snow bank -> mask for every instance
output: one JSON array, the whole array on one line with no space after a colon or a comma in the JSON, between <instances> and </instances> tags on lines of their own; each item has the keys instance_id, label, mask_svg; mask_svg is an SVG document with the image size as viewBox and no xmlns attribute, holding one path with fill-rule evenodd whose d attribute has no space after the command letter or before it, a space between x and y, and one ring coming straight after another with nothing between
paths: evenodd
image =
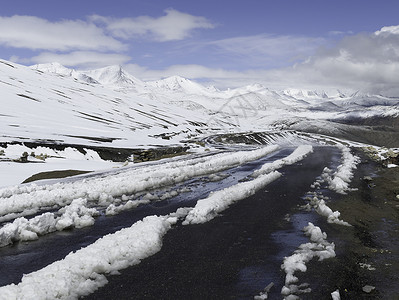
<instances>
[{"instance_id":1,"label":"snow bank","mask_svg":"<svg viewBox=\"0 0 399 300\"><path fill-rule=\"evenodd\" d=\"M326 203L324 199L328 200L328 197L324 197L320 192L309 193L310 196L306 197L306 199L308 202L305 206L306 209L310 210L313 208L318 214L327 218L327 222L330 223L347 226L351 226L349 223L340 219L340 212L338 211L333 211Z\"/></svg>"},{"instance_id":2,"label":"snow bank","mask_svg":"<svg viewBox=\"0 0 399 300\"><path fill-rule=\"evenodd\" d=\"M322 232L320 228L309 222L308 225L304 227L304 233L309 237L310 241L309 243L301 244L294 254L288 257L285 257L281 268L286 272L285 285L282 289L281 293L284 297L284 299L299 299L295 294L309 293L311 290L307 284L298 285L297 283L299 279L293 274L298 271L305 272L307 271L306 263L316 257L321 261L328 258L335 257L335 244L327 242L327 237L326 233Z\"/></svg>"},{"instance_id":3,"label":"snow bank","mask_svg":"<svg viewBox=\"0 0 399 300\"><path fill-rule=\"evenodd\" d=\"M56 228L59 231L72 227L81 228L93 225L95 221L93 217L99 215L99 212L94 208L87 208L87 200L82 198L73 200L71 204L67 206L60 209L59 212L62 213L61 218L57 219Z\"/></svg>"},{"instance_id":4,"label":"snow bank","mask_svg":"<svg viewBox=\"0 0 399 300\"><path fill-rule=\"evenodd\" d=\"M47 212L33 218L29 219L22 217L16 219L11 223L9 223L0 228L0 247L3 247L17 241L26 241L38 239L38 237L55 231L62 231L62 230L75 227L80 228L93 225L95 221L93 217L99 214L95 208L87 208L87 201L84 199L76 199L69 205L60 209L57 213L53 213Z\"/></svg>"},{"instance_id":5,"label":"snow bank","mask_svg":"<svg viewBox=\"0 0 399 300\"><path fill-rule=\"evenodd\" d=\"M322 176L326 179L329 184L330 189L342 194L346 194L346 192L350 190L349 185L353 176L353 170L356 169L356 166L360 161L359 157L355 156L351 153L349 148L342 145L336 145L341 149L342 153L342 164L338 166L337 171L333 175L331 170L327 168L324 169Z\"/></svg>"},{"instance_id":6,"label":"snow bank","mask_svg":"<svg viewBox=\"0 0 399 300\"><path fill-rule=\"evenodd\" d=\"M90 294L108 282L104 274L114 273L126 267L140 263L141 260L154 254L160 250L162 245L162 238L171 227L177 221L177 217L165 216L149 216L127 228L121 230L113 234L106 235L87 247L67 255L63 260L57 261L38 271L23 276L22 280L18 285L12 284L0 288L0 298L9 300L36 299L73 299Z\"/></svg>"},{"instance_id":7,"label":"snow bank","mask_svg":"<svg viewBox=\"0 0 399 300\"><path fill-rule=\"evenodd\" d=\"M285 165L291 165L301 160L309 153L313 151L312 145L300 145L291 154L284 158L273 162L264 164L260 169L255 171L251 176L256 178L250 181L241 183L212 193L207 198L197 201L196 205L189 213L183 223L185 225L203 223L212 219L220 212L224 210L232 204L240 200L245 199L281 176L281 173L275 170Z\"/></svg>"},{"instance_id":8,"label":"snow bank","mask_svg":"<svg viewBox=\"0 0 399 300\"><path fill-rule=\"evenodd\" d=\"M29 220L23 217L15 219L14 222L7 224L0 229L0 247L3 247L17 241L22 240L20 241L34 240L38 238L38 235L42 235L50 232L55 231L55 227L56 221L53 213L46 213Z\"/></svg>"},{"instance_id":9,"label":"snow bank","mask_svg":"<svg viewBox=\"0 0 399 300\"><path fill-rule=\"evenodd\" d=\"M218 213L228 208L233 203L246 198L252 195L257 191L266 186L266 185L280 177L282 175L277 171L276 171L262 175L255 179L246 182L242 182L222 190L211 193L207 198L197 201L196 205L188 214L182 225L204 223L216 217Z\"/></svg>"},{"instance_id":10,"label":"snow bank","mask_svg":"<svg viewBox=\"0 0 399 300\"><path fill-rule=\"evenodd\" d=\"M349 148L342 145L336 145L342 150L342 163L337 168L336 172L326 167L321 175L311 186L311 188L317 190L313 192L309 192L309 196L305 198L309 201L305 207L310 210L312 207L320 215L326 217L328 222L340 225L351 226L348 222L339 219L340 215L340 211L334 211L324 202L329 198L324 196L319 190L322 186L322 184L327 184L328 188L339 193L344 194L350 190L349 185L353 176L353 169L355 169L360 160L359 158L351 154Z\"/></svg>"},{"instance_id":11,"label":"snow bank","mask_svg":"<svg viewBox=\"0 0 399 300\"><path fill-rule=\"evenodd\" d=\"M143 200L130 200L123 204L117 206L113 204L110 204L106 209L105 213L107 216L112 215L116 215L125 210L127 210L138 207L139 205L146 204L150 203L150 200L146 199L141 199Z\"/></svg>"},{"instance_id":12,"label":"snow bank","mask_svg":"<svg viewBox=\"0 0 399 300\"><path fill-rule=\"evenodd\" d=\"M99 205L107 207L114 201L114 198L158 188L182 182L193 177L207 175L258 159L278 149L278 146L269 146L250 151L239 151L232 153L223 153L210 156L195 158L178 160L141 167L133 167L111 174L111 176L100 176L79 180L72 182L66 182L40 186L35 184L17 186L9 188L0 189L0 218L12 214L19 214L23 216L37 212L41 207L64 206L70 204L74 199L83 198L90 202L94 202Z\"/></svg>"},{"instance_id":13,"label":"snow bank","mask_svg":"<svg viewBox=\"0 0 399 300\"><path fill-rule=\"evenodd\" d=\"M305 157L310 153L313 152L313 147L310 145L300 145L289 155L287 157L265 164L258 170L253 173L252 177L257 177L262 174L268 173L272 171L280 168L284 166L285 165L291 165L301 160Z\"/></svg>"},{"instance_id":14,"label":"snow bank","mask_svg":"<svg viewBox=\"0 0 399 300\"><path fill-rule=\"evenodd\" d=\"M340 212L338 211L332 211L332 209L326 205L324 200L319 200L318 203L316 211L319 214L327 218L327 222L329 223L333 223L346 226L352 226L347 222L339 219L340 215Z\"/></svg>"},{"instance_id":15,"label":"snow bank","mask_svg":"<svg viewBox=\"0 0 399 300\"><path fill-rule=\"evenodd\" d=\"M341 299L340 295L339 290L337 290L331 293L332 300L339 300Z\"/></svg>"}]
</instances>

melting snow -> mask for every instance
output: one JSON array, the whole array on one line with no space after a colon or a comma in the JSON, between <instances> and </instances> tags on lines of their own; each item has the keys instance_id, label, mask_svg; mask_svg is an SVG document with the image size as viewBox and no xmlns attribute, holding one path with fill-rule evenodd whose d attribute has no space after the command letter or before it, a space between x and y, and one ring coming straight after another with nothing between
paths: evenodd
<instances>
[{"instance_id":1,"label":"melting snow","mask_svg":"<svg viewBox=\"0 0 399 300\"><path fill-rule=\"evenodd\" d=\"M162 238L171 227L177 221L176 217L166 216L149 216L127 228L101 238L94 243L73 253L68 254L63 260L57 261L38 271L23 276L22 280L18 285L12 284L0 288L0 298L9 300L36 299L76 299L81 296L88 295L108 282L104 274L109 274L132 265L138 264L141 260L158 252L162 246Z\"/></svg>"},{"instance_id":2,"label":"melting snow","mask_svg":"<svg viewBox=\"0 0 399 300\"><path fill-rule=\"evenodd\" d=\"M297 283L299 279L293 274L298 271L305 272L307 271L306 263L316 257L321 261L328 258L335 257L335 247L334 243L328 243L326 233L322 232L320 228L309 222L308 225L304 227L304 233L309 237L310 241L309 243L301 244L294 254L288 257L285 257L281 268L286 272L285 285L282 289L281 293L284 297L284 299L298 299L297 294L308 293L312 291L307 284L298 285Z\"/></svg>"},{"instance_id":3,"label":"melting snow","mask_svg":"<svg viewBox=\"0 0 399 300\"><path fill-rule=\"evenodd\" d=\"M8 221L20 217L11 224L6 224L0 230L0 245L6 245L13 241L37 238L37 234L33 231L26 230L30 224L23 216L34 214L40 211L42 207L67 206L60 209L61 219L57 220L56 229L60 230L70 227L77 227L88 226L94 223L93 217L98 213L94 208L86 208L89 204L105 207L108 215L116 214L123 210L135 207L140 204L147 203L154 197L144 196L142 200L133 200L121 205L115 205L116 202L121 202L119 198L126 199L126 195L133 194L178 183L194 177L209 174L230 168L234 166L258 159L278 149L278 146L269 146L249 151L240 151L232 153L224 153L203 157L173 161L137 168L129 168L108 176L99 176L75 181L39 186L35 184L18 186L0 190L0 221ZM176 190L161 196L167 198L177 194ZM49 228L48 232L55 231Z\"/></svg>"}]
</instances>

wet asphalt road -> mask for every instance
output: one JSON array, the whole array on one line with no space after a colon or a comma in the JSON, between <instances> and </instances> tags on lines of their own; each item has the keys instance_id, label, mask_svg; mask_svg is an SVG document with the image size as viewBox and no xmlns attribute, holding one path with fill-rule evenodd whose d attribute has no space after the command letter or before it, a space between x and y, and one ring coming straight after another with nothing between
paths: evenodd
<instances>
[{"instance_id":1,"label":"wet asphalt road","mask_svg":"<svg viewBox=\"0 0 399 300\"><path fill-rule=\"evenodd\" d=\"M297 210L297 206L304 204L303 197L317 176L321 174L326 163L339 158L339 152L332 148L324 148L316 151L298 164L281 169L282 177L254 195L233 205L220 216L204 224L184 226L180 225L168 232L163 241L163 246L160 252L144 260L138 265L122 270L119 276L108 276L109 284L83 299L251 299L273 281L274 285L269 294L269 299L281 299L280 291L284 283L285 273L279 268L285 256L290 255L300 244L308 241L301 231L308 221L316 221L320 218L313 213L307 213ZM285 221L287 214L291 216L291 222Z\"/></svg>"},{"instance_id":2,"label":"wet asphalt road","mask_svg":"<svg viewBox=\"0 0 399 300\"><path fill-rule=\"evenodd\" d=\"M179 224L165 235L161 251L136 265L120 271L120 275L107 276L109 283L84 299L251 299L271 283L275 284L269 294L269 299L281 299L281 289L284 284L285 274L280 267L284 257L292 254L300 244L308 242L308 238L303 235L302 228L311 222L325 230L323 226L328 226L325 220L313 212L306 212L297 208L305 203L304 196L312 184L326 166L335 166L339 163L340 151L333 147L315 147L315 151L299 163L279 169L283 176L252 196L233 205L218 217L204 224L183 226ZM193 189L191 193L183 193L175 198L142 206L112 217L99 216L94 226L82 229L55 233L42 237L37 241L26 243L20 243L0 249L0 285L20 282L23 273L30 273L66 256L70 251L74 251L90 244L100 237L131 225L146 216L156 214L160 215L174 212L179 207L194 206L197 200L206 197L210 191L222 188L236 183L267 161L271 161L288 155L294 148L283 150L260 160L223 172L229 176L219 182L208 182L202 178L193 179L183 184ZM331 299L330 293L335 290L334 281L325 279L318 271L317 266L306 273L306 281L319 290L305 296L304 299Z\"/></svg>"}]
</instances>

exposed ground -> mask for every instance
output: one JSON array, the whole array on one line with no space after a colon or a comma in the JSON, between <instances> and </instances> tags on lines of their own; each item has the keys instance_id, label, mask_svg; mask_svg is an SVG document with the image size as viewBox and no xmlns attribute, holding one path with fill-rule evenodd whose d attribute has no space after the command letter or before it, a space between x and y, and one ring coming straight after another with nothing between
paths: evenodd
<instances>
[{"instance_id":1,"label":"exposed ground","mask_svg":"<svg viewBox=\"0 0 399 300\"><path fill-rule=\"evenodd\" d=\"M309 264L309 271L318 273L324 280L325 286L329 286L333 282L340 291L341 299L385 299L392 300L399 299L399 199L395 196L399 195L399 168L383 168L360 153L363 162L359 165L352 186L359 186L358 190L342 196L340 200L329 203L330 208L341 212L342 219L350 223L353 227L337 227L333 230L327 230L328 237L336 243L337 255L336 259L318 263L313 262ZM313 299L329 299L323 298L326 294L322 286L314 290ZM370 292L364 292L368 285L372 289Z\"/></svg>"}]
</instances>

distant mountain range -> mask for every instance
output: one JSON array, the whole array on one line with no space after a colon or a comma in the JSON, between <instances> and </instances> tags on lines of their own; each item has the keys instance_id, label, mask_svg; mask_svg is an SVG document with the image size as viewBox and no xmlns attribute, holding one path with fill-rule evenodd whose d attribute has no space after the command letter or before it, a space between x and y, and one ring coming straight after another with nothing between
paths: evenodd
<instances>
[{"instance_id":1,"label":"distant mountain range","mask_svg":"<svg viewBox=\"0 0 399 300\"><path fill-rule=\"evenodd\" d=\"M358 92L349 94L336 89L326 90L287 89L276 91L259 84L255 84L234 89L220 90L212 86L207 87L178 75L155 81L143 81L126 72L121 66L112 66L95 70L80 71L67 68L57 63L43 64L26 67L0 59L0 93L2 108L0 112L0 142L22 141L44 141L54 143L90 144L117 147L130 147L171 144L177 144L188 138L205 136L217 133L290 129L338 135L354 124L362 124L371 119L395 119L399 114L399 98L390 98Z\"/></svg>"}]
</instances>

